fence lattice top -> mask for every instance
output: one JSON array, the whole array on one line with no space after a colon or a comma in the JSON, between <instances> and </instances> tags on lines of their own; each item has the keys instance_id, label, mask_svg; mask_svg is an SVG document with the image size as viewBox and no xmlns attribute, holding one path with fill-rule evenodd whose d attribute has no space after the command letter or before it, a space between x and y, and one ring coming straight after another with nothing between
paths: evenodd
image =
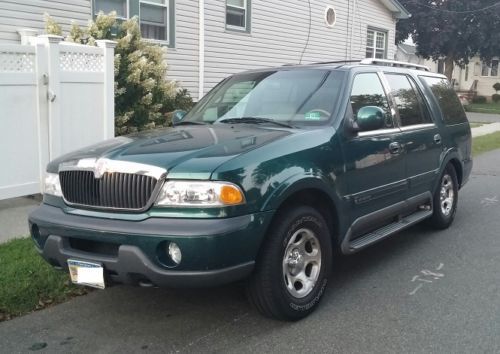
<instances>
[{"instance_id":1,"label":"fence lattice top","mask_svg":"<svg viewBox=\"0 0 500 354\"><path fill-rule=\"evenodd\" d=\"M35 70L35 53L18 52L14 52L0 51L0 72L30 73L33 73Z\"/></svg>"}]
</instances>

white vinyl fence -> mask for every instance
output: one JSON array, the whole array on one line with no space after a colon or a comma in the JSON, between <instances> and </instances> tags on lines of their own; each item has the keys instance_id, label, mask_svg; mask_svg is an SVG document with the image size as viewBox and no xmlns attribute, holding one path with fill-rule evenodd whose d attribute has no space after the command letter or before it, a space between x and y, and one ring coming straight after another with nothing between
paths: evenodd
<instances>
[{"instance_id":1,"label":"white vinyl fence","mask_svg":"<svg viewBox=\"0 0 500 354\"><path fill-rule=\"evenodd\" d=\"M29 40L30 44L18 45L0 45L0 200L24 195L40 193L47 163L51 160L73 150L110 138L114 136L114 41L98 41L98 47L80 45L63 42L60 36L40 36Z\"/></svg>"}]
</instances>

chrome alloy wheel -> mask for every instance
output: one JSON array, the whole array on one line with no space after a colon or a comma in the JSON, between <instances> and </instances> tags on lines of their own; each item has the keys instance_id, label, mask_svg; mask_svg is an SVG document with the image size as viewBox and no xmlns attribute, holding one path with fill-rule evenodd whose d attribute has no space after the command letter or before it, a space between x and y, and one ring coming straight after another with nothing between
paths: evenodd
<instances>
[{"instance_id":1,"label":"chrome alloy wheel","mask_svg":"<svg viewBox=\"0 0 500 354\"><path fill-rule=\"evenodd\" d=\"M452 178L449 174L445 174L442 179L441 186L440 195L440 199L441 211L444 216L449 216L453 208L454 201L455 197L453 182Z\"/></svg>"},{"instance_id":2,"label":"chrome alloy wheel","mask_svg":"<svg viewBox=\"0 0 500 354\"><path fill-rule=\"evenodd\" d=\"M303 298L310 294L316 284L320 274L321 266L321 248L318 239L313 231L309 229L303 228L296 231L292 236L289 241L285 251L282 264L283 266L283 273L285 285L290 295L296 298Z\"/></svg>"}]
</instances>

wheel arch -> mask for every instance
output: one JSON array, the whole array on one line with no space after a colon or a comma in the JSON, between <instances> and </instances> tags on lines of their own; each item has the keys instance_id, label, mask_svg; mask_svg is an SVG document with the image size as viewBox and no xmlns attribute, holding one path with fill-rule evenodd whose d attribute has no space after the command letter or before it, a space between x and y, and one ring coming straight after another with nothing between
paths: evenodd
<instances>
[{"instance_id":1,"label":"wheel arch","mask_svg":"<svg viewBox=\"0 0 500 354\"><path fill-rule=\"evenodd\" d=\"M317 210L325 219L327 223L335 246L340 245L340 240L342 220L340 212L340 202L336 195L331 192L335 189L319 178L310 177L298 180L290 184L277 195L274 196L267 204L268 207L277 211L273 219L279 217L280 211L288 207L295 205L307 205Z\"/></svg>"},{"instance_id":2,"label":"wheel arch","mask_svg":"<svg viewBox=\"0 0 500 354\"><path fill-rule=\"evenodd\" d=\"M456 149L450 149L444 154L438 176L441 176L444 170L448 164L451 164L454 168L456 172L459 188L461 188L463 182L464 172L464 167L462 161L458 152ZM435 185L437 186L440 182L438 180Z\"/></svg>"}]
</instances>

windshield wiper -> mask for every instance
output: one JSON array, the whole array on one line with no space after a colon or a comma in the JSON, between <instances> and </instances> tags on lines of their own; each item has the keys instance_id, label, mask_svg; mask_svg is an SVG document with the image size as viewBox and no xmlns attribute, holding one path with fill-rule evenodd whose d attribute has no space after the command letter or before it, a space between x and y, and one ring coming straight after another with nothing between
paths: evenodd
<instances>
[{"instance_id":1,"label":"windshield wiper","mask_svg":"<svg viewBox=\"0 0 500 354\"><path fill-rule=\"evenodd\" d=\"M206 125L206 123L193 121L181 121L177 123L173 126L188 125Z\"/></svg>"},{"instance_id":2,"label":"windshield wiper","mask_svg":"<svg viewBox=\"0 0 500 354\"><path fill-rule=\"evenodd\" d=\"M220 120L216 122L230 124L240 123L261 124L268 123L277 125L282 127L293 128L294 128L292 125L282 122L277 121L272 119L257 117L241 117L237 118L228 118Z\"/></svg>"}]
</instances>

